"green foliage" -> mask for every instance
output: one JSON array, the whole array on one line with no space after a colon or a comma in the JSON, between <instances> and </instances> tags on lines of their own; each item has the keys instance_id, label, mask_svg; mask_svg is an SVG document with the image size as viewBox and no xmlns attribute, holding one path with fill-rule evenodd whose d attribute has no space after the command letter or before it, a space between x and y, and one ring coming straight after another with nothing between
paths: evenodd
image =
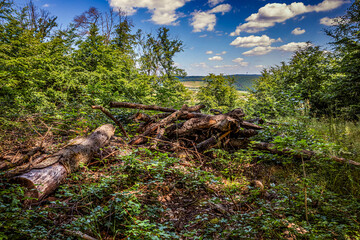
<instances>
[{"instance_id":1,"label":"green foliage","mask_svg":"<svg viewBox=\"0 0 360 240\"><path fill-rule=\"evenodd\" d=\"M225 77L222 75L217 75L211 74L203 79L206 83L206 85L200 88L198 94L197 92L197 97L201 104L205 104L209 108L214 108L225 111L230 110L234 108L236 104L237 94L236 88L234 86L234 78L230 77Z\"/></svg>"},{"instance_id":2,"label":"green foliage","mask_svg":"<svg viewBox=\"0 0 360 240\"><path fill-rule=\"evenodd\" d=\"M296 113L309 114L313 116L336 116L349 119L357 119L360 112L359 83L360 56L359 29L360 12L359 2L355 1L344 16L338 19L338 24L325 32L329 35L334 38L333 44L335 48L334 53L323 51L318 47L309 45L307 48L297 51L287 64L283 63L279 66L272 67L263 71L261 78L257 80L254 86L255 89L252 109L256 109L261 113L268 117L291 115Z\"/></svg>"},{"instance_id":3,"label":"green foliage","mask_svg":"<svg viewBox=\"0 0 360 240\"><path fill-rule=\"evenodd\" d=\"M264 70L261 77L255 82L254 87L255 88L253 101L255 105L254 108L266 116L273 117L277 115L284 116L298 113L314 115L329 114L334 105L331 101L332 91L331 86L336 76L332 73L335 67L335 59L330 53L320 50L320 48L309 45L308 47L295 53L288 64L283 63L279 66L273 67Z\"/></svg>"},{"instance_id":4,"label":"green foliage","mask_svg":"<svg viewBox=\"0 0 360 240\"><path fill-rule=\"evenodd\" d=\"M147 75L152 77L152 84L154 92L152 94L156 100L155 101L165 106L181 106L184 102L190 98L190 93L177 78L177 76L185 76L186 74L184 70L177 67L173 59L175 54L183 51L183 41L176 39L171 39L169 35L169 29L164 27L158 29L156 37L149 34L147 35L147 39L141 43L143 53L139 60L141 65L141 71Z\"/></svg>"},{"instance_id":5,"label":"green foliage","mask_svg":"<svg viewBox=\"0 0 360 240\"><path fill-rule=\"evenodd\" d=\"M170 106L178 106L189 98L189 93L174 76L184 73L174 65L173 57L178 52L182 51L182 42L178 40L170 40L169 35L169 30L165 28L160 28L156 39L149 35L147 42L155 41L153 45L148 45L149 52L137 58L133 51L137 46L135 35L130 34L132 26L128 19L119 14L119 23L106 32L101 27L101 13L95 8L90 9L75 19L75 24L70 25L67 30L56 30L56 17L42 16L43 11L36 9L32 3L18 12L10 2L3 1L0 26L0 100L3 112L18 114L20 112L41 112L58 111L62 108L75 108L79 109L91 104L107 104L111 101L126 101L146 103L154 103ZM152 58L156 59L152 68L159 69L159 75L146 75L139 67L140 60L146 58Z\"/></svg>"},{"instance_id":6,"label":"green foliage","mask_svg":"<svg viewBox=\"0 0 360 240\"><path fill-rule=\"evenodd\" d=\"M47 213L48 212L36 207L33 209L23 209L22 201L28 198L24 196L24 189L16 184L7 182L3 180L0 180L0 221L1 219L0 228L0 239L39 239L47 237L47 232L46 225L52 223L46 217Z\"/></svg>"},{"instance_id":7,"label":"green foliage","mask_svg":"<svg viewBox=\"0 0 360 240\"><path fill-rule=\"evenodd\" d=\"M336 80L333 87L334 89L334 93L332 101L336 104L338 111L344 113L348 118L355 119L359 119L360 111L360 97L358 93L360 92L360 40L359 34L360 28L360 5L359 1L354 1L351 7L348 9L346 14L337 20L338 25L337 25L326 31L329 36L333 37L334 41L331 43L334 45L339 62L337 71L340 75Z\"/></svg>"}]
</instances>

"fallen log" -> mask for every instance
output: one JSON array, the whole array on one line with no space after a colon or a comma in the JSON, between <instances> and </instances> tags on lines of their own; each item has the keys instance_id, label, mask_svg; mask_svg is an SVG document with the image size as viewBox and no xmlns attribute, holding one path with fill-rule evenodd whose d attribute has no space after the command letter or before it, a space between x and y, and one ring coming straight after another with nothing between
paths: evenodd
<instances>
[{"instance_id":1,"label":"fallen log","mask_svg":"<svg viewBox=\"0 0 360 240\"><path fill-rule=\"evenodd\" d=\"M150 110L166 112L173 112L177 111L176 109L163 107L158 106L154 105L147 105L134 103L122 102L111 102L110 104L110 108L127 108L145 110Z\"/></svg>"},{"instance_id":2,"label":"fallen log","mask_svg":"<svg viewBox=\"0 0 360 240\"><path fill-rule=\"evenodd\" d=\"M177 120L180 115L181 117L182 111L177 111L175 112L174 112L170 115L156 123L153 123L148 126L145 130L144 133L136 137L129 142L130 145L136 145L141 144L147 141L146 136L149 136L155 132L159 129L161 128L164 129L160 131L159 134L163 135L164 131L165 131L164 128L168 125ZM162 137L158 138L159 139Z\"/></svg>"},{"instance_id":3,"label":"fallen log","mask_svg":"<svg viewBox=\"0 0 360 240\"><path fill-rule=\"evenodd\" d=\"M191 134L196 130L217 129L217 130L225 132L234 129L238 128L238 121L226 115L216 115L212 116L210 115L205 116L207 117L199 118L192 118L184 123L180 128L173 131L173 134L184 136Z\"/></svg>"},{"instance_id":4,"label":"fallen log","mask_svg":"<svg viewBox=\"0 0 360 240\"><path fill-rule=\"evenodd\" d=\"M179 110L171 108L156 106L158 105L147 105L134 103L122 102L110 102L110 107L113 108L127 108L145 110L150 110L166 112L175 112ZM191 107L184 105L182 110L184 111L191 112L197 112L206 107L204 106L206 105L199 105Z\"/></svg>"},{"instance_id":5,"label":"fallen log","mask_svg":"<svg viewBox=\"0 0 360 240\"><path fill-rule=\"evenodd\" d=\"M32 202L40 200L51 193L66 179L67 175L79 169L80 166L87 163L99 149L108 143L113 135L115 130L114 126L109 123L98 128L87 137L82 137L71 140L67 146L56 153L48 157L41 162L29 168L32 170L15 177L14 180L29 189L25 196L30 198L28 202Z\"/></svg>"}]
</instances>

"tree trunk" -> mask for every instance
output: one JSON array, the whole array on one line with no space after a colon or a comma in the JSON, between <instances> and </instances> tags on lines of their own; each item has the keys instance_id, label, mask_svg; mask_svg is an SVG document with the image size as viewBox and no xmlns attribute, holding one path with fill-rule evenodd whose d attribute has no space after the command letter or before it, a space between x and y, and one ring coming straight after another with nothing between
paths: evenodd
<instances>
[{"instance_id":1,"label":"tree trunk","mask_svg":"<svg viewBox=\"0 0 360 240\"><path fill-rule=\"evenodd\" d=\"M162 107L155 105L147 105L134 103L122 102L111 102L110 104L110 108L129 108L133 109L150 110L166 112L175 112L179 110L177 110L172 108ZM206 107L204 106L206 105L200 105L189 107L187 105L183 105L182 110L182 111L193 112L197 112Z\"/></svg>"},{"instance_id":2,"label":"tree trunk","mask_svg":"<svg viewBox=\"0 0 360 240\"><path fill-rule=\"evenodd\" d=\"M115 130L114 126L109 123L98 128L87 137L82 137L71 140L67 146L38 164L34 166L32 166L30 171L14 178L15 180L29 189L25 196L35 198L31 202L42 199L51 193L66 179L67 175L79 169L80 165L89 163L88 162L99 149L108 143L113 135Z\"/></svg>"}]
</instances>

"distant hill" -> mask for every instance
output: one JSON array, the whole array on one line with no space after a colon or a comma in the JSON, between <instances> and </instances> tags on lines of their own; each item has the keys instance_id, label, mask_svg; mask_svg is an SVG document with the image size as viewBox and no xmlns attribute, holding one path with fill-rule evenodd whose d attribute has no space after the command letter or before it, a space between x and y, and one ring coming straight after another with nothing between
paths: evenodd
<instances>
[{"instance_id":1,"label":"distant hill","mask_svg":"<svg viewBox=\"0 0 360 240\"><path fill-rule=\"evenodd\" d=\"M227 75L235 78L235 85L237 90L243 91L247 91L249 87L251 89L255 79L259 78L262 75L255 75L241 74L238 74L234 75ZM206 76L185 76L187 77L180 78L178 79L186 85L185 82L203 82L203 78Z\"/></svg>"}]
</instances>

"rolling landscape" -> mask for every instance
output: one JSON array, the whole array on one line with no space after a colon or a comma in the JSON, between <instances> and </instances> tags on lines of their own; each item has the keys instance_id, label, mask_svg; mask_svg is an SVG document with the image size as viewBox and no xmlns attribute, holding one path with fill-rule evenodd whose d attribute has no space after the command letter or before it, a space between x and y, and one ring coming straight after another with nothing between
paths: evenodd
<instances>
[{"instance_id":1,"label":"rolling landscape","mask_svg":"<svg viewBox=\"0 0 360 240\"><path fill-rule=\"evenodd\" d=\"M228 77L236 79L235 80L234 87L239 91L247 91L252 88L255 79L257 79L262 75L260 75L236 74L238 75L227 75L224 77ZM205 81L203 80L205 76L185 76L187 77L179 78L179 79L184 85L186 87L190 89L191 90L198 90L198 88L203 86L205 85Z\"/></svg>"}]
</instances>

